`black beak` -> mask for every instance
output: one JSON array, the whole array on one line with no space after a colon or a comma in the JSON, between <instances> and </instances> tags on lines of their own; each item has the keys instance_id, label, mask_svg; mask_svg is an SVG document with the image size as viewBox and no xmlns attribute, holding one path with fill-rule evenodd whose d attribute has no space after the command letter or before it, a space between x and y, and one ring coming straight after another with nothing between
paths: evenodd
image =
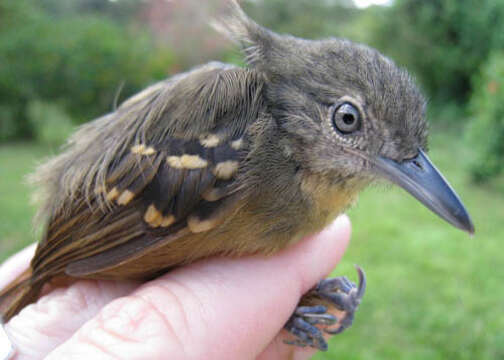
<instances>
[{"instance_id":1,"label":"black beak","mask_svg":"<svg viewBox=\"0 0 504 360\"><path fill-rule=\"evenodd\" d=\"M379 174L406 190L427 207L442 218L456 227L472 234L474 233L474 226L468 213L458 196L445 179L422 150L419 150L418 155L414 158L399 163L393 160L382 157L378 157L375 162Z\"/></svg>"}]
</instances>

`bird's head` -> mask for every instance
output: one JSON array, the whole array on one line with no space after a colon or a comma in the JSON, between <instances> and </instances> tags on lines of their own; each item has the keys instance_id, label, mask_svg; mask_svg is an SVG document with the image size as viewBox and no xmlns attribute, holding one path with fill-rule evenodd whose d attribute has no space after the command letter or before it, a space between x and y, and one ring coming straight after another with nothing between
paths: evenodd
<instances>
[{"instance_id":1,"label":"bird's head","mask_svg":"<svg viewBox=\"0 0 504 360\"><path fill-rule=\"evenodd\" d=\"M351 183L366 184L378 178L384 178L402 187L438 215L455 226L473 234L474 229L471 219L457 195L425 154L427 146L427 126L425 118L425 100L412 79L405 70L399 68L389 59L372 48L343 39L306 40L286 35L280 35L262 27L246 16L236 2L231 0L232 14L216 25L242 46L248 65L266 77L265 100L268 107L288 141L284 145L286 154L297 159L306 170L324 176L336 184L352 179Z\"/></svg>"}]
</instances>

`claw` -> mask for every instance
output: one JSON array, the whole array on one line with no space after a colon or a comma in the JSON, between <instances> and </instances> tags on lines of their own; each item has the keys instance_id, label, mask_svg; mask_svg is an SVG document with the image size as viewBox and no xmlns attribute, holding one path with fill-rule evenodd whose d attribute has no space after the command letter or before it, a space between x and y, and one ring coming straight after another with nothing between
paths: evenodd
<instances>
[{"instance_id":1,"label":"claw","mask_svg":"<svg viewBox=\"0 0 504 360\"><path fill-rule=\"evenodd\" d=\"M333 330L333 329L328 328L323 331L326 333L332 335L336 335L344 331L345 329L346 328L342 325L337 328Z\"/></svg>"},{"instance_id":2,"label":"claw","mask_svg":"<svg viewBox=\"0 0 504 360\"><path fill-rule=\"evenodd\" d=\"M340 291L325 293L321 293L322 296L332 302L336 307L346 312L345 316L341 320L338 327L334 329L325 327L324 332L332 335L340 333L352 325L355 310L357 309L365 293L367 281L364 271L357 265L355 265L359 278L359 282L356 288L354 284L351 290L345 293Z\"/></svg>"},{"instance_id":3,"label":"claw","mask_svg":"<svg viewBox=\"0 0 504 360\"><path fill-rule=\"evenodd\" d=\"M322 351L326 351L328 347L327 343L322 334L325 333L333 335L341 333L352 324L354 318L354 314L360 303L366 289L366 277L364 271L356 264L359 281L357 286L345 277L321 280L313 290L320 298L330 302L334 306L344 315L339 319L328 311L327 307L323 305L307 306L299 306L289 320L285 326L288 331L298 339L283 342L289 344L303 347L308 346L316 348ZM317 325L324 325L321 329Z\"/></svg>"},{"instance_id":4,"label":"claw","mask_svg":"<svg viewBox=\"0 0 504 360\"><path fill-rule=\"evenodd\" d=\"M355 264L356 271L357 269L359 279L359 283L357 292L357 296L356 296L359 301L359 303L365 293L367 283L365 274L363 270L360 266L356 265Z\"/></svg>"}]
</instances>

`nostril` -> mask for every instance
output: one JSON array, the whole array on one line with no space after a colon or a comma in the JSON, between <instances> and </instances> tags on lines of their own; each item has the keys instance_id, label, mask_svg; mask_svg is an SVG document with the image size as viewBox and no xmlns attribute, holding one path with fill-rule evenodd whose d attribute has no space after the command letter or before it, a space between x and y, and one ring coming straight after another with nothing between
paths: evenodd
<instances>
[{"instance_id":1,"label":"nostril","mask_svg":"<svg viewBox=\"0 0 504 360\"><path fill-rule=\"evenodd\" d=\"M419 170L423 170L423 166L416 160L413 160L412 162Z\"/></svg>"}]
</instances>

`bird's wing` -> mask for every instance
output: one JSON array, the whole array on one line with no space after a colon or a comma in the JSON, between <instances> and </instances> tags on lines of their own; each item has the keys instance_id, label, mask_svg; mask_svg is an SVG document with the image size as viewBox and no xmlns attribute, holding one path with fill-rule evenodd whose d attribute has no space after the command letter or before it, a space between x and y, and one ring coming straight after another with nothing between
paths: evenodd
<instances>
[{"instance_id":1,"label":"bird's wing","mask_svg":"<svg viewBox=\"0 0 504 360\"><path fill-rule=\"evenodd\" d=\"M235 193L237 173L246 154L246 127L257 118L259 107L257 103L259 87L257 79L246 70L213 65L186 74L149 90L126 102L113 114L82 130L82 136L93 134L95 125L102 132L94 142L98 151L94 151L88 144L75 153L63 154L64 159L55 163L54 168L61 172L57 182L63 184L61 191L67 195L51 216L43 239L32 262L35 275L66 273L73 276L85 276L127 261L156 246L186 234L208 231L222 222L225 213L239 197ZM73 168L83 178L64 181ZM78 189L64 190L68 183L79 184ZM94 166L92 162L100 162L101 166ZM83 168L90 168L86 175Z\"/></svg>"}]
</instances>

